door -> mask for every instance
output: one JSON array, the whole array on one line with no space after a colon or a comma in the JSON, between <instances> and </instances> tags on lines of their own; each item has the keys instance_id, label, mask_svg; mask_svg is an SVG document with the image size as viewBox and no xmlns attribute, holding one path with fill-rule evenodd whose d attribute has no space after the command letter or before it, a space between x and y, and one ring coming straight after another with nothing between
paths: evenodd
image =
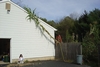
<instances>
[{"instance_id":1,"label":"door","mask_svg":"<svg viewBox=\"0 0 100 67\"><path fill-rule=\"evenodd\" d=\"M4 39L0 38L0 61L3 61L10 62L10 39ZM5 61L4 56L7 56L7 59Z\"/></svg>"}]
</instances>

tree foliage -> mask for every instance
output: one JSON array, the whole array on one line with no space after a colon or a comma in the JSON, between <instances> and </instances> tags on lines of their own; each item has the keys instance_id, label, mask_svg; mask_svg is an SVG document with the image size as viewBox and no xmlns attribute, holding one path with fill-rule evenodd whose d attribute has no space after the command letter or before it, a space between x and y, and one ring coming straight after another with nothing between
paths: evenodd
<instances>
[{"instance_id":1,"label":"tree foliage","mask_svg":"<svg viewBox=\"0 0 100 67\"><path fill-rule=\"evenodd\" d=\"M94 61L94 57L97 62L97 58L96 58L98 54L97 46L99 45L97 45L100 40L100 31L99 33L100 27L100 17L99 19L100 15L100 10L96 9L92 11L89 12L91 13L87 13L86 11L85 15L81 16L78 23L79 23L79 26L80 30L83 30L82 34L83 33L84 33L82 45L83 45L83 51L84 59L90 61Z\"/></svg>"},{"instance_id":2,"label":"tree foliage","mask_svg":"<svg viewBox=\"0 0 100 67\"><path fill-rule=\"evenodd\" d=\"M66 35L68 33L70 34L70 36L72 35L73 32L73 29L72 29L74 25L74 20L69 17L65 17L65 18L61 19L61 21L60 20L57 26L58 31L60 31L60 33L64 42L69 41L66 39ZM67 32L67 33L66 32Z\"/></svg>"}]
</instances>

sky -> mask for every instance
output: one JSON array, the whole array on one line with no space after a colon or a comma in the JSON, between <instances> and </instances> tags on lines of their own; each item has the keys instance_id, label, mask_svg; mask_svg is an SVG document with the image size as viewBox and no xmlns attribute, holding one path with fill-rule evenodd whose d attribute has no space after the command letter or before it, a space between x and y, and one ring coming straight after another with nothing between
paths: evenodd
<instances>
[{"instance_id":1,"label":"sky","mask_svg":"<svg viewBox=\"0 0 100 67\"><path fill-rule=\"evenodd\" d=\"M85 10L88 12L94 10L95 8L100 9L100 0L11 0L20 5L26 6L32 9L32 10L37 9L35 11L36 15L40 17L45 18L48 20L54 20L55 21L65 17L68 16L74 15L74 17L78 17L84 13L84 9Z\"/></svg>"}]
</instances>

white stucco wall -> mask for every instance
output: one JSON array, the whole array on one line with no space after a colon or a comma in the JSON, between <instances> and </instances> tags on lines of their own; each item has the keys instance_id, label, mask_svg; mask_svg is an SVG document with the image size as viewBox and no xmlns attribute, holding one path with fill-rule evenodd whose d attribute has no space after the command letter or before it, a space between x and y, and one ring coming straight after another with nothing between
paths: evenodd
<instances>
[{"instance_id":1,"label":"white stucco wall","mask_svg":"<svg viewBox=\"0 0 100 67\"><path fill-rule=\"evenodd\" d=\"M5 3L1 3L0 1L0 38L11 38L10 46L11 60L14 59L18 59L19 54L23 54L24 58L33 58L42 57L51 56L55 56L54 40L49 37L45 32L43 33L47 36L45 37L42 33L41 35L41 30L40 32L39 28L36 27L34 21L30 22L26 19L27 14L20 8L16 6L13 4L11 4L11 9L9 14L7 14L7 10L5 8ZM54 36L54 29L48 26L47 24L43 23L41 24L49 31L52 36Z\"/></svg>"}]
</instances>

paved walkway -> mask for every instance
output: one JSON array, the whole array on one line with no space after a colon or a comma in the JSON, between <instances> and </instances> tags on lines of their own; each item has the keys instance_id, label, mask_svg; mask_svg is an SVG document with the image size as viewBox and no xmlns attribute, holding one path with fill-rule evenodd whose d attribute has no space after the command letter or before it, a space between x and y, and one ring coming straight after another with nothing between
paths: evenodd
<instances>
[{"instance_id":1,"label":"paved walkway","mask_svg":"<svg viewBox=\"0 0 100 67\"><path fill-rule=\"evenodd\" d=\"M83 65L72 64L68 63L59 61L42 61L38 62L29 63L19 64L12 64L6 65L8 64L4 65L6 64L0 66L1 67L89 67L91 66Z\"/></svg>"},{"instance_id":2,"label":"paved walkway","mask_svg":"<svg viewBox=\"0 0 100 67\"><path fill-rule=\"evenodd\" d=\"M0 61L0 67L5 67L10 63L7 62Z\"/></svg>"},{"instance_id":3,"label":"paved walkway","mask_svg":"<svg viewBox=\"0 0 100 67\"><path fill-rule=\"evenodd\" d=\"M43 61L45 62L41 62L38 64L32 66L35 67L89 67L91 66L82 65L72 64L64 62L56 61ZM27 66L26 65L26 67L27 67ZM30 65L30 67L31 67L31 66Z\"/></svg>"}]
</instances>

